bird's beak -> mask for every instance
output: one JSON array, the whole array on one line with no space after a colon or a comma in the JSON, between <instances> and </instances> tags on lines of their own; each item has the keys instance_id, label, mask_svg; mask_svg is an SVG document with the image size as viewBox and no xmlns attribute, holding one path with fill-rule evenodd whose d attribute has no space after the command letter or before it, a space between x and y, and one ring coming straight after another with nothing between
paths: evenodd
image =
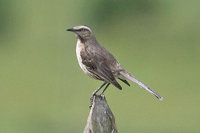
<instances>
[{"instance_id":1,"label":"bird's beak","mask_svg":"<svg viewBox=\"0 0 200 133\"><path fill-rule=\"evenodd\" d=\"M74 29L72 28L68 28L70 29L66 29L66 31L72 31L73 33Z\"/></svg>"}]
</instances>

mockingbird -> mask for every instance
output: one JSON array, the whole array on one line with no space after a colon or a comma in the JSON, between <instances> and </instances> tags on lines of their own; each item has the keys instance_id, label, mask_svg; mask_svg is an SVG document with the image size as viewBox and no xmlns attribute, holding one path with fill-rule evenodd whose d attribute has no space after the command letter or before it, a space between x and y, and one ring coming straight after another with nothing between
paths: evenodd
<instances>
[{"instance_id":1,"label":"mockingbird","mask_svg":"<svg viewBox=\"0 0 200 133\"><path fill-rule=\"evenodd\" d=\"M132 75L125 70L114 57L111 53L98 43L92 31L89 27L81 25L82 26L76 26L67 30L75 33L77 39L76 52L79 64L81 68L84 72L86 74L90 77L104 82L98 89L93 92L92 97L103 87L105 86L105 87L101 94L105 91L107 87L111 84L121 90L122 88L120 84L116 81L117 78L129 86L131 85L126 81L129 80L135 83L142 88L143 88L152 94L157 98L160 100L164 99L158 94L154 91L138 80Z\"/></svg>"}]
</instances>

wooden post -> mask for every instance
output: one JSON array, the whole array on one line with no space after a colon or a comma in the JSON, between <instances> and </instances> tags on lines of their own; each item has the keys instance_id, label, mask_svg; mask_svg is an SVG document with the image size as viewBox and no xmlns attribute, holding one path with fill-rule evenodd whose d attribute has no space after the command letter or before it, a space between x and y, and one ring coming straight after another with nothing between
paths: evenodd
<instances>
[{"instance_id":1,"label":"wooden post","mask_svg":"<svg viewBox=\"0 0 200 133\"><path fill-rule=\"evenodd\" d=\"M83 133L118 133L115 121L115 118L108 105L104 95L95 95L93 101L92 107L91 107L87 122L86 126Z\"/></svg>"}]
</instances>

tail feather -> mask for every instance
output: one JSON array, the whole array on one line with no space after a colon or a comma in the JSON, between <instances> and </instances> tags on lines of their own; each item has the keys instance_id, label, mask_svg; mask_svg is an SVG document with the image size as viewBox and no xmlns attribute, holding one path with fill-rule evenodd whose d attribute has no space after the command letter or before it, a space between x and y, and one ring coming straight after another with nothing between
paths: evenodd
<instances>
[{"instance_id":1,"label":"tail feather","mask_svg":"<svg viewBox=\"0 0 200 133\"><path fill-rule=\"evenodd\" d=\"M124 80L120 78L118 79L120 80L126 84L126 85L130 86L130 85L127 80Z\"/></svg>"},{"instance_id":2,"label":"tail feather","mask_svg":"<svg viewBox=\"0 0 200 133\"><path fill-rule=\"evenodd\" d=\"M152 94L157 98L160 100L163 100L163 97L162 97L150 88L138 80L133 76L129 73L125 71L121 71L120 74L126 79L131 81L135 83L139 86Z\"/></svg>"}]
</instances>

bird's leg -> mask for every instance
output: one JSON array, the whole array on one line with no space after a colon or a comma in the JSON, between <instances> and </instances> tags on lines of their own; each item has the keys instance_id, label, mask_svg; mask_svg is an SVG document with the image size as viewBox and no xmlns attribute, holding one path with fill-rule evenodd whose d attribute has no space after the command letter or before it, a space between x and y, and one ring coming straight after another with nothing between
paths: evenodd
<instances>
[{"instance_id":1,"label":"bird's leg","mask_svg":"<svg viewBox=\"0 0 200 133\"><path fill-rule=\"evenodd\" d=\"M104 89L100 94L101 95L104 93L110 84L109 82Z\"/></svg>"},{"instance_id":2,"label":"bird's leg","mask_svg":"<svg viewBox=\"0 0 200 133\"><path fill-rule=\"evenodd\" d=\"M90 107L89 105L90 109L93 103L93 99L96 94L101 88L107 84L107 82L104 82L100 87L93 92L91 97L90 98Z\"/></svg>"},{"instance_id":3,"label":"bird's leg","mask_svg":"<svg viewBox=\"0 0 200 133\"><path fill-rule=\"evenodd\" d=\"M105 81L100 87L93 92L91 97L93 97L101 88L107 84Z\"/></svg>"}]
</instances>

